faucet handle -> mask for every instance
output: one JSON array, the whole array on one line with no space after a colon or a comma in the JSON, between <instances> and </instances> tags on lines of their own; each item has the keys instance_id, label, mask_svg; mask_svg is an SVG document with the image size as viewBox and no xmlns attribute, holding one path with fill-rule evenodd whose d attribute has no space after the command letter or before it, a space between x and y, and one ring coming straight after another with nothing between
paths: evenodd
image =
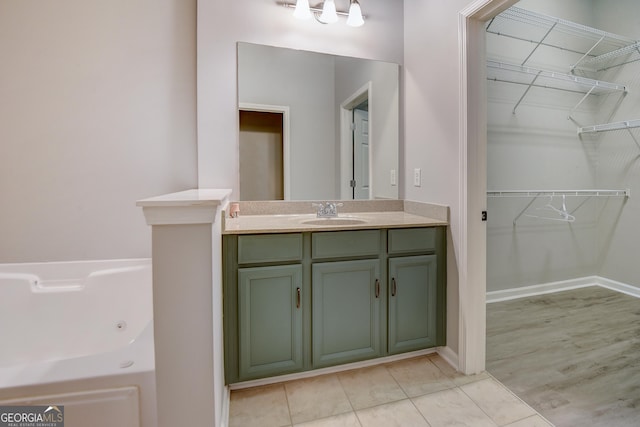
<instances>
[{"instance_id":1,"label":"faucet handle","mask_svg":"<svg viewBox=\"0 0 640 427\"><path fill-rule=\"evenodd\" d=\"M312 201L312 207L318 208L317 209L317 215L320 216L324 214L326 208L324 203L313 203Z\"/></svg>"}]
</instances>

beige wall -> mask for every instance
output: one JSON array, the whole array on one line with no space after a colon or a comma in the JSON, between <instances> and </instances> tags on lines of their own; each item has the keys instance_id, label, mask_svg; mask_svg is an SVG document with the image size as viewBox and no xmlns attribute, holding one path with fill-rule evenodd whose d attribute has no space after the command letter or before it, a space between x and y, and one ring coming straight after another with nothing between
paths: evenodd
<instances>
[{"instance_id":1,"label":"beige wall","mask_svg":"<svg viewBox=\"0 0 640 427\"><path fill-rule=\"evenodd\" d=\"M135 0L126 2L74 0L39 1L0 1L0 156L0 262L42 261L150 257L150 231L135 203L136 199L197 186L196 149L195 26L196 0Z\"/></svg>"}]
</instances>

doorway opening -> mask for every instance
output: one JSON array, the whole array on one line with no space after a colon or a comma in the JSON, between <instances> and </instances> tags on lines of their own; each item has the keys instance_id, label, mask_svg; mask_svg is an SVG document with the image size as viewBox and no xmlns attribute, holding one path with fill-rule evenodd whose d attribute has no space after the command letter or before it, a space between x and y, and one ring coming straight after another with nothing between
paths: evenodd
<instances>
[{"instance_id":1,"label":"doorway opening","mask_svg":"<svg viewBox=\"0 0 640 427\"><path fill-rule=\"evenodd\" d=\"M251 104L241 104L239 110L239 194L239 200L288 200L290 195L289 190L289 107Z\"/></svg>"},{"instance_id":2,"label":"doorway opening","mask_svg":"<svg viewBox=\"0 0 640 427\"><path fill-rule=\"evenodd\" d=\"M341 171L340 190L341 198L355 200L371 198L372 191L371 168L371 132L372 124L370 119L372 115L371 94L371 81L359 89L343 102L340 107L340 145Z\"/></svg>"}]
</instances>

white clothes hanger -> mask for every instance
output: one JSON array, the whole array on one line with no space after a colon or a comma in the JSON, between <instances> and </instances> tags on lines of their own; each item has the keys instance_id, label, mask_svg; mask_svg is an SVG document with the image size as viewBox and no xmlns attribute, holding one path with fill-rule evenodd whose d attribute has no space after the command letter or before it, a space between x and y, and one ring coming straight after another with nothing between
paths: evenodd
<instances>
[{"instance_id":1,"label":"white clothes hanger","mask_svg":"<svg viewBox=\"0 0 640 427\"><path fill-rule=\"evenodd\" d=\"M567 211L566 204L566 200L565 195L562 195L562 207L563 208L559 209L552 204L553 200L553 196L550 196L549 202L544 206L536 209L539 211L546 211L548 214L541 214L537 215L531 214L523 214L528 217L543 219L548 220L567 222L574 222L576 217L572 215Z\"/></svg>"}]
</instances>

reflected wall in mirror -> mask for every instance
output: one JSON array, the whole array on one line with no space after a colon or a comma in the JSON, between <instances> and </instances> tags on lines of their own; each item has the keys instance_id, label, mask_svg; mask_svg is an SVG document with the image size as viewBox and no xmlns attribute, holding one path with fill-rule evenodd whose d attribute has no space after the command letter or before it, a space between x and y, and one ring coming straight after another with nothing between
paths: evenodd
<instances>
[{"instance_id":1,"label":"reflected wall in mirror","mask_svg":"<svg viewBox=\"0 0 640 427\"><path fill-rule=\"evenodd\" d=\"M390 63L238 42L238 106L240 118L239 140L240 148L240 200L317 200L398 198L399 90L399 65Z\"/></svg>"}]
</instances>

